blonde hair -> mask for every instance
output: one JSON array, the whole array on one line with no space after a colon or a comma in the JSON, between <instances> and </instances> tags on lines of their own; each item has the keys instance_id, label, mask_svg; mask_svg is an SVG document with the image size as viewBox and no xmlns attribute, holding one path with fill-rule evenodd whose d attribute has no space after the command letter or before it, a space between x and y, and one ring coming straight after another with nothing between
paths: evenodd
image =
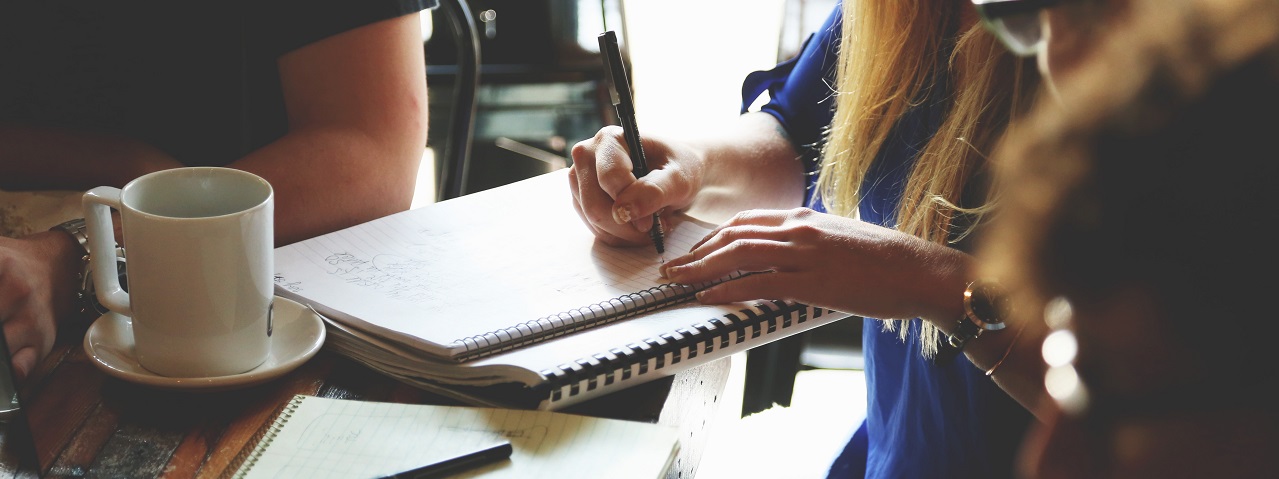
<instances>
[{"instance_id":1,"label":"blonde hair","mask_svg":"<svg viewBox=\"0 0 1279 479\"><path fill-rule=\"evenodd\" d=\"M945 117L937 131L919 153L904 188L893 227L936 243L949 245L966 237L975 221L956 229L958 215L982 215L987 204L965 205L963 200L975 176L984 169L986 156L1015 112L1025 108L1037 84L1033 62L1019 59L1007 52L978 22L960 20L964 3L945 0L904 1L848 0L844 7L844 24L837 78L834 117L826 138L816 194L830 213L854 217L866 174L898 120L924 100L941 103ZM925 321L921 336L924 356L934 356L942 335L936 327ZM897 329L897 321L884 321L887 330ZM950 88L933 91L933 84L948 84ZM899 333L904 340L909 328L901 327ZM935 98L937 92L947 92L947 97Z\"/></svg>"}]
</instances>

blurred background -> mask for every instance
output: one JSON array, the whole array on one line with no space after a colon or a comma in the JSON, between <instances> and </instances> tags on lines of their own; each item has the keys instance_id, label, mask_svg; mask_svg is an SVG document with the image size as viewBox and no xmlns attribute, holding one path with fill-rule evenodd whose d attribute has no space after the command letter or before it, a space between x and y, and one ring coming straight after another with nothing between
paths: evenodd
<instances>
[{"instance_id":1,"label":"blurred background","mask_svg":"<svg viewBox=\"0 0 1279 479\"><path fill-rule=\"evenodd\" d=\"M697 131L737 116L740 103L740 82L748 72L767 68L797 52L808 32L820 25L834 4L834 0L648 0L641 2L614 0L473 0L468 2L479 31L481 60L477 110L467 192L479 191L568 165L568 149L578 141L592 136L603 124L617 124L601 82L604 76L596 36L606 30L617 30L633 85L638 121L643 131ZM423 13L432 125L427 158L431 166L447 144L449 112L453 110L459 60L454 36L440 13ZM423 167L417 204L432 201L437 167Z\"/></svg>"}]
</instances>

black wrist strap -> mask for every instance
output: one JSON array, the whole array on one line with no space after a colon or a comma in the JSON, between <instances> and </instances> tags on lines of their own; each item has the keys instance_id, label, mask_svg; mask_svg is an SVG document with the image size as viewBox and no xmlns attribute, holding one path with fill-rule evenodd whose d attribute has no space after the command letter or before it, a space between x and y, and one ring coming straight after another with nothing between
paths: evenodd
<instances>
[{"instance_id":1,"label":"black wrist strap","mask_svg":"<svg viewBox=\"0 0 1279 479\"><path fill-rule=\"evenodd\" d=\"M956 349L961 350L965 347L968 342L981 335L983 330L968 318L965 317L957 321L957 328L956 332L948 336L947 341L948 345Z\"/></svg>"},{"instance_id":2,"label":"black wrist strap","mask_svg":"<svg viewBox=\"0 0 1279 479\"><path fill-rule=\"evenodd\" d=\"M948 364L957 356L961 353L968 342L982 334L983 330L968 318L964 317L957 321L957 330L952 334L948 335L946 340L939 346L939 350L937 354L934 358L934 363L941 365Z\"/></svg>"}]
</instances>

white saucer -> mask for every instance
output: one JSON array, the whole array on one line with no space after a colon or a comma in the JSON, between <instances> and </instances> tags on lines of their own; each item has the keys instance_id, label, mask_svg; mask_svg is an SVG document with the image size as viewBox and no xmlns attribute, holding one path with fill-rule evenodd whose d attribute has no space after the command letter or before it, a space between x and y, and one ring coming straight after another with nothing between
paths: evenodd
<instances>
[{"instance_id":1,"label":"white saucer","mask_svg":"<svg viewBox=\"0 0 1279 479\"><path fill-rule=\"evenodd\" d=\"M158 375L142 367L135 357L131 318L110 312L103 315L88 327L83 343L84 349L97 367L109 375L130 382L158 388L209 391L227 390L252 386L274 379L295 369L315 355L324 343L326 332L322 319L310 309L294 301L278 296L274 298L273 320L274 332L268 357L260 366L247 372L227 376L196 378L177 378Z\"/></svg>"}]
</instances>

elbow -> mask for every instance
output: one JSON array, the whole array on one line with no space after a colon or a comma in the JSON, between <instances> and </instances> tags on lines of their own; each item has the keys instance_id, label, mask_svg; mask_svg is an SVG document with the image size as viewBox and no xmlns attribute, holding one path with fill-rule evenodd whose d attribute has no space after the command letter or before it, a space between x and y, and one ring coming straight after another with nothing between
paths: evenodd
<instances>
[{"instance_id":1,"label":"elbow","mask_svg":"<svg viewBox=\"0 0 1279 479\"><path fill-rule=\"evenodd\" d=\"M376 196L381 196L386 200L382 203L390 209L387 213L404 210L410 207L417 185L419 169L424 167L422 160L426 150L428 127L428 118L426 112L426 101L424 97L408 102L408 106L378 133L371 135L377 144L373 151L379 152L376 158L372 158L372 164L382 170L382 174L369 176L380 178L378 184L371 185Z\"/></svg>"}]
</instances>

